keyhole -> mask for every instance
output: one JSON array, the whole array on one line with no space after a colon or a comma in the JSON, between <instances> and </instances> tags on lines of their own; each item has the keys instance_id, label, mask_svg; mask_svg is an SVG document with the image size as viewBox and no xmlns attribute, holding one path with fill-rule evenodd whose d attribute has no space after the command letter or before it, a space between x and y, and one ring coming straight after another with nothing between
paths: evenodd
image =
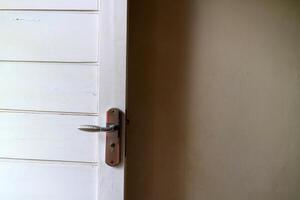
<instances>
[{"instance_id":1,"label":"keyhole","mask_svg":"<svg viewBox=\"0 0 300 200\"><path fill-rule=\"evenodd\" d=\"M110 146L111 148L115 148L116 146L116 144L115 143L111 143Z\"/></svg>"}]
</instances>

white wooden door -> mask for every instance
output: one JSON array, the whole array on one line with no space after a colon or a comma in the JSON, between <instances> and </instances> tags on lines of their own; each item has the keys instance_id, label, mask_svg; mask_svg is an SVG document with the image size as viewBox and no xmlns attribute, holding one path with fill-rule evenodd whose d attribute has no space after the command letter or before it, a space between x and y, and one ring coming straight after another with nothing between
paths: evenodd
<instances>
[{"instance_id":1,"label":"white wooden door","mask_svg":"<svg viewBox=\"0 0 300 200\"><path fill-rule=\"evenodd\" d=\"M111 167L105 164L105 150L106 140L105 133L88 133L78 130L79 126L85 124L105 126L106 120L106 111L111 108L118 108L125 114L126 62L126 32L127 4L126 0L11 0L0 0L0 129L0 199L11 200L124 200L124 180L125 154L122 150L122 163L116 167ZM124 125L122 131L122 146L124 150Z\"/></svg>"}]
</instances>

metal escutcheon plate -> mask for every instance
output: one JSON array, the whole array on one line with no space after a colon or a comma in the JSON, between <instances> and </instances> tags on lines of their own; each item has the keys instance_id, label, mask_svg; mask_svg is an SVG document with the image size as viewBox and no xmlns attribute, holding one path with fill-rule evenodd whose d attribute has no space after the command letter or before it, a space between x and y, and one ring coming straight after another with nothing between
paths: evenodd
<instances>
[{"instance_id":1,"label":"metal escutcheon plate","mask_svg":"<svg viewBox=\"0 0 300 200\"><path fill-rule=\"evenodd\" d=\"M117 109L114 108L107 111L107 122L106 126L108 127L112 125L113 124L118 124L119 126L119 128L113 131L109 132L106 133L106 161L104 162L110 166L114 166L112 167L119 165L121 162L121 138L120 140L121 134L120 135L121 130L121 126L120 128L121 120L121 112Z\"/></svg>"}]
</instances>

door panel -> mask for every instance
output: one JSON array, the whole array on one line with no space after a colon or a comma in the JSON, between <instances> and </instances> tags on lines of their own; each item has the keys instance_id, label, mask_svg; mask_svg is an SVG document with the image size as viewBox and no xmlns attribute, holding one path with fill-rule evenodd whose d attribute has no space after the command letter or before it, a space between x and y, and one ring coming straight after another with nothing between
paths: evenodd
<instances>
[{"instance_id":1,"label":"door panel","mask_svg":"<svg viewBox=\"0 0 300 200\"><path fill-rule=\"evenodd\" d=\"M58 64L36 63L0 63L0 82L6 84L0 84L0 94L1 92L0 105L1 109L31 110L54 111L74 112L97 113L98 95L98 91L97 78L98 68L96 65L88 64Z\"/></svg>"},{"instance_id":2,"label":"door panel","mask_svg":"<svg viewBox=\"0 0 300 200\"><path fill-rule=\"evenodd\" d=\"M37 0L0 0L0 9L42 9L49 10L53 9L58 10L97 10L98 5L98 1L96 0Z\"/></svg>"},{"instance_id":3,"label":"door panel","mask_svg":"<svg viewBox=\"0 0 300 200\"><path fill-rule=\"evenodd\" d=\"M38 114L14 113L0 113L0 158L34 159L45 160L60 160L69 161L92 162L98 162L98 144L97 140L98 138L97 134L80 132L77 128L79 124L97 124L97 117L91 116L76 116L60 115Z\"/></svg>"},{"instance_id":4,"label":"door panel","mask_svg":"<svg viewBox=\"0 0 300 200\"><path fill-rule=\"evenodd\" d=\"M126 33L127 1L111 0L101 0L101 12L91 12L86 10L92 9L96 0L54 0L50 1L14 0L5 2L0 0L0 111L0 199L13 200L124 200L125 166L125 145L124 125L120 131L122 140L122 163L115 168L105 164L106 134L81 132L77 129L81 124L106 126L106 111L111 108L118 108L125 114L126 74ZM101 58L101 71L99 62Z\"/></svg>"},{"instance_id":5,"label":"door panel","mask_svg":"<svg viewBox=\"0 0 300 200\"><path fill-rule=\"evenodd\" d=\"M98 52L98 15L89 13L77 13L71 12L67 13L53 12L28 12L2 11L0 14L0 25L1 29L0 36L0 60L15 61L39 61L62 62L97 62Z\"/></svg>"},{"instance_id":6,"label":"door panel","mask_svg":"<svg viewBox=\"0 0 300 200\"><path fill-rule=\"evenodd\" d=\"M97 190L96 186L97 180L97 166L62 164L51 164L27 163L15 161L16 162L6 162L0 161L0 199L13 200L87 200L96 200Z\"/></svg>"}]
</instances>

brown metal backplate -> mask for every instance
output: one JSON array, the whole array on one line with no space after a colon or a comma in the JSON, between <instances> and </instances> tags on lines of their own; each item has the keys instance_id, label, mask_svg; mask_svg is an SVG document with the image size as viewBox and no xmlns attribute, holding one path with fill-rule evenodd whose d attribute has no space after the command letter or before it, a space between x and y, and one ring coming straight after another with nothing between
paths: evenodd
<instances>
[{"instance_id":1,"label":"brown metal backplate","mask_svg":"<svg viewBox=\"0 0 300 200\"><path fill-rule=\"evenodd\" d=\"M106 133L106 164L107 164L114 167L120 164L121 162L121 136L121 112L117 109L114 108L107 111L107 122L106 126L109 127L110 125L115 124L119 125L117 129L113 131L109 132Z\"/></svg>"}]
</instances>

